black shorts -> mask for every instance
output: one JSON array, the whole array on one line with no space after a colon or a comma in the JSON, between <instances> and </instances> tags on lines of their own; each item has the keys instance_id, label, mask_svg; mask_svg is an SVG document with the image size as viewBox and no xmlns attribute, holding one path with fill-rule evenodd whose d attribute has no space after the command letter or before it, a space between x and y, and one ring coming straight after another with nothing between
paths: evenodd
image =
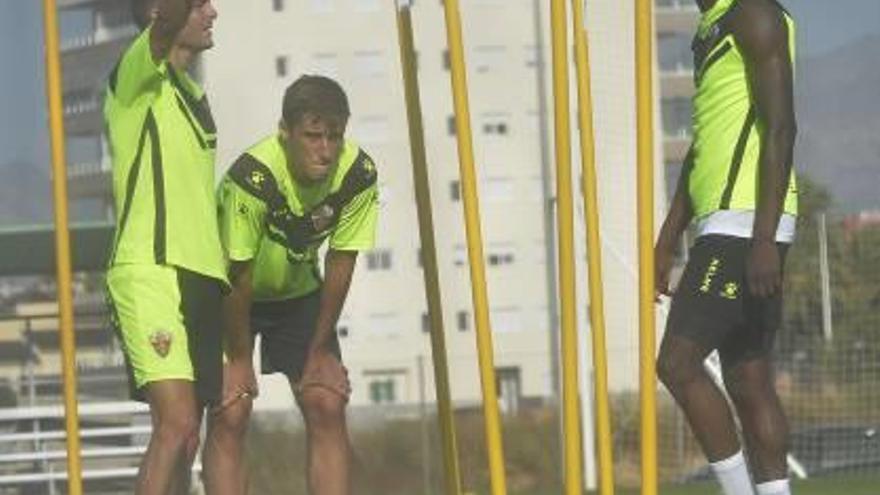
<instances>
[{"instance_id":1,"label":"black shorts","mask_svg":"<svg viewBox=\"0 0 880 495\"><path fill-rule=\"evenodd\" d=\"M284 373L294 383L299 381L303 372L308 348L314 336L320 302L320 290L310 294L292 299L277 301L265 301L253 302L251 310L251 327L253 336L261 335L261 370L263 374ZM341 360L341 352L337 335L334 330L329 343L330 350Z\"/></svg>"},{"instance_id":2,"label":"black shorts","mask_svg":"<svg viewBox=\"0 0 880 495\"><path fill-rule=\"evenodd\" d=\"M782 312L782 290L769 297L763 298L751 295L746 283L746 262L750 246L750 239L719 235L700 236L690 251L690 257L681 280L675 292L667 322L667 332L692 340L708 350L718 350L723 362L727 365L751 359L769 356L773 348L776 332L781 322ZM788 245L779 243L780 254L783 264Z\"/></svg>"}]
</instances>

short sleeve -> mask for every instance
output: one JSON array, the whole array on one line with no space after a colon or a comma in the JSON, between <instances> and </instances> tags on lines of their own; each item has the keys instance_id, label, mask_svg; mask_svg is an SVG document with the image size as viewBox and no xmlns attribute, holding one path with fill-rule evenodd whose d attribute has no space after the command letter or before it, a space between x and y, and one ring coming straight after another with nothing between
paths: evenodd
<instances>
[{"instance_id":1,"label":"short sleeve","mask_svg":"<svg viewBox=\"0 0 880 495\"><path fill-rule=\"evenodd\" d=\"M109 83L110 93L120 105L129 105L141 96L145 94L158 91L164 75L167 70L162 63L157 63L153 58L150 41L152 26L144 30L125 51L117 65L111 73Z\"/></svg>"},{"instance_id":2,"label":"short sleeve","mask_svg":"<svg viewBox=\"0 0 880 495\"><path fill-rule=\"evenodd\" d=\"M378 213L378 191L375 183L357 195L343 208L338 223L329 240L329 245L331 249L347 251L358 251L369 250L374 246Z\"/></svg>"},{"instance_id":3,"label":"short sleeve","mask_svg":"<svg viewBox=\"0 0 880 495\"><path fill-rule=\"evenodd\" d=\"M221 242L229 261L246 261L255 258L266 229L264 220L266 212L266 204L235 184L228 176L221 182L218 193L218 219Z\"/></svg>"}]
</instances>

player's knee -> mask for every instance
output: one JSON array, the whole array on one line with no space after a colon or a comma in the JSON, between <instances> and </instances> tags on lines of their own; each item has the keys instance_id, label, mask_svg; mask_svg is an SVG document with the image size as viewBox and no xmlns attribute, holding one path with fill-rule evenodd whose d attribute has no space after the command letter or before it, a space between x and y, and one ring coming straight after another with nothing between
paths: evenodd
<instances>
[{"instance_id":1,"label":"player's knee","mask_svg":"<svg viewBox=\"0 0 880 495\"><path fill-rule=\"evenodd\" d=\"M671 389L680 387L697 378L702 371L701 364L696 362L692 358L675 353L666 352L659 355L656 365L656 369L658 377L662 383Z\"/></svg>"},{"instance_id":2,"label":"player's knee","mask_svg":"<svg viewBox=\"0 0 880 495\"><path fill-rule=\"evenodd\" d=\"M252 410L252 401L248 399L242 399L227 408L220 414L212 418L212 428L215 429L224 436L230 436L240 438L245 435Z\"/></svg>"},{"instance_id":3,"label":"player's knee","mask_svg":"<svg viewBox=\"0 0 880 495\"><path fill-rule=\"evenodd\" d=\"M160 418L154 428L153 435L160 444L166 448L178 451L182 451L188 454L190 449L197 450L199 442L199 431L200 423L197 417L185 414L170 414Z\"/></svg>"},{"instance_id":4,"label":"player's knee","mask_svg":"<svg viewBox=\"0 0 880 495\"><path fill-rule=\"evenodd\" d=\"M306 421L310 427L323 428L334 428L338 427L344 423L346 402L340 395L323 389L315 387L302 393L299 402Z\"/></svg>"}]
</instances>

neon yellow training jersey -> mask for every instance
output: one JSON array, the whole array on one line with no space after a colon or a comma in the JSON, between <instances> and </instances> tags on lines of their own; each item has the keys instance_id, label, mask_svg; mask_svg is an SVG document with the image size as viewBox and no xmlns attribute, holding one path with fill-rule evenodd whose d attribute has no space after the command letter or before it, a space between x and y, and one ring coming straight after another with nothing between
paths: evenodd
<instances>
[{"instance_id":1,"label":"neon yellow training jersey","mask_svg":"<svg viewBox=\"0 0 880 495\"><path fill-rule=\"evenodd\" d=\"M354 143L345 140L341 155L335 168L326 179L316 184L302 185L292 178L288 168L286 154L278 136L274 134L253 146L230 167L219 186L219 222L222 242L230 261L254 260L253 295L254 300L280 300L302 296L317 290L322 283L318 269L318 247L329 237L329 248L346 251L361 251L373 248L378 212L377 172L373 160Z\"/></svg>"},{"instance_id":2,"label":"neon yellow training jersey","mask_svg":"<svg viewBox=\"0 0 880 495\"><path fill-rule=\"evenodd\" d=\"M104 105L104 111L112 157L112 179L116 210L116 233L110 265L138 264L173 265L219 280L226 281L225 265L216 222L215 168L216 129L204 91L184 72L177 71L166 61L154 62L150 46L151 27L140 34L125 52L111 74Z\"/></svg>"},{"instance_id":3,"label":"neon yellow training jersey","mask_svg":"<svg viewBox=\"0 0 880 495\"><path fill-rule=\"evenodd\" d=\"M688 177L690 198L697 218L719 210L755 210L757 205L759 158L762 142L762 122L756 115L754 99L751 93L744 57L729 25L729 18L736 8L738 0L718 0L712 8L703 13L693 44L696 93L694 99L693 130L693 165ZM784 213L797 215L797 190L793 166L790 183L784 204ZM788 13L783 11L788 32L791 63L795 61L795 23Z\"/></svg>"}]
</instances>

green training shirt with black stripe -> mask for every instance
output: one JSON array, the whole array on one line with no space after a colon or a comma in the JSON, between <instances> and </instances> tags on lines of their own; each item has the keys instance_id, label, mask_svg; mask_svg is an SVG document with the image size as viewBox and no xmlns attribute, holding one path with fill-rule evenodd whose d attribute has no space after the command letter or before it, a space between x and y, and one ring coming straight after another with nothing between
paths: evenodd
<instances>
[{"instance_id":1,"label":"green training shirt with black stripe","mask_svg":"<svg viewBox=\"0 0 880 495\"><path fill-rule=\"evenodd\" d=\"M756 210L757 204L759 167L763 122L756 116L755 101L750 89L746 64L742 51L729 26L730 17L737 7L738 0L718 0L713 7L703 13L694 41L694 75L696 87L693 118L693 160L688 177L689 194L697 219L721 210ZM784 204L784 214L797 215L797 201L795 173L793 168ZM783 9L792 66L795 59L795 22Z\"/></svg>"},{"instance_id":2,"label":"green training shirt with black stripe","mask_svg":"<svg viewBox=\"0 0 880 495\"><path fill-rule=\"evenodd\" d=\"M167 60L154 61L150 45L150 27L142 32L126 50L111 74L104 104L104 113L112 158L112 181L116 210L116 232L110 266L125 264L150 264L176 266L226 282L226 269L216 221L215 169L216 129L204 91L185 72L174 69Z\"/></svg>"},{"instance_id":3,"label":"green training shirt with black stripe","mask_svg":"<svg viewBox=\"0 0 880 495\"><path fill-rule=\"evenodd\" d=\"M218 189L219 220L221 239L228 258L232 261L253 261L253 299L265 301L289 299L311 293L321 286L321 277L318 268L318 248L328 239L329 248L344 251L361 251L370 249L374 246L378 209L377 173L373 160L354 142L345 139L337 165L323 181L307 185L297 182L290 174L285 151L278 135L271 135L250 148L227 171Z\"/></svg>"}]
</instances>

